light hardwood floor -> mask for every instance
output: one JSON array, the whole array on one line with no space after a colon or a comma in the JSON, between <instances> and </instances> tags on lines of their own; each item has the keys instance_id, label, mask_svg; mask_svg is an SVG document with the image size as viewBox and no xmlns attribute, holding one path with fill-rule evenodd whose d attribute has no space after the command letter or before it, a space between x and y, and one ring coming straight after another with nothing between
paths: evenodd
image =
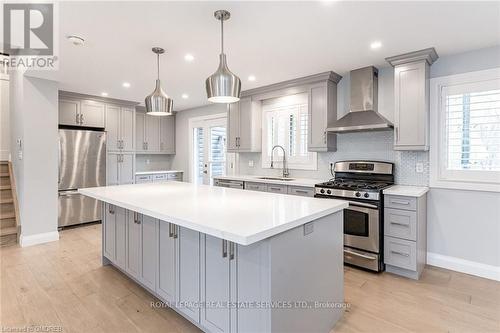
<instances>
[{"instance_id":1,"label":"light hardwood floor","mask_svg":"<svg viewBox=\"0 0 500 333\"><path fill-rule=\"evenodd\" d=\"M198 332L197 328L170 309L150 307L155 298L111 266L101 266L100 260L101 242L100 225L92 225L60 232L61 241L25 248L15 246L0 248L0 327L23 327L33 325L61 326L63 332ZM427 267L422 279L418 282L398 277L387 273L374 274L350 268L345 268L345 297L350 306L343 318L334 328L334 332L500 332L500 283L442 269Z\"/></svg>"}]
</instances>

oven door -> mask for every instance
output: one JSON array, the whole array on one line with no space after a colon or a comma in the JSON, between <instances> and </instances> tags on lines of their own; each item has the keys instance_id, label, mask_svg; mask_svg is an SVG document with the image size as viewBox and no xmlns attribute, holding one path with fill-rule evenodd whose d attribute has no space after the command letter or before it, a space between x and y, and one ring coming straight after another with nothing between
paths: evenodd
<instances>
[{"instance_id":1,"label":"oven door","mask_svg":"<svg viewBox=\"0 0 500 333\"><path fill-rule=\"evenodd\" d=\"M375 253L379 253L379 239L380 235L379 216L379 210L378 206L372 204L361 202L349 201L349 207L344 210L344 245L362 250L369 251Z\"/></svg>"}]
</instances>

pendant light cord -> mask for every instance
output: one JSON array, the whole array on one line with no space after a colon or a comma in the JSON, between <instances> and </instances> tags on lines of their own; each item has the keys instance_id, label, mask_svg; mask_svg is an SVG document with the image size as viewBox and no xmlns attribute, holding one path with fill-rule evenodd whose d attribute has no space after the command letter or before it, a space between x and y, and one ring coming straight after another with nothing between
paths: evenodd
<instances>
[{"instance_id":1,"label":"pendant light cord","mask_svg":"<svg viewBox=\"0 0 500 333\"><path fill-rule=\"evenodd\" d=\"M223 23L224 21L221 17L221 54L224 54L224 32Z\"/></svg>"},{"instance_id":2,"label":"pendant light cord","mask_svg":"<svg viewBox=\"0 0 500 333\"><path fill-rule=\"evenodd\" d=\"M159 56L161 55L157 54L157 79L159 80L160 67L159 60Z\"/></svg>"}]
</instances>

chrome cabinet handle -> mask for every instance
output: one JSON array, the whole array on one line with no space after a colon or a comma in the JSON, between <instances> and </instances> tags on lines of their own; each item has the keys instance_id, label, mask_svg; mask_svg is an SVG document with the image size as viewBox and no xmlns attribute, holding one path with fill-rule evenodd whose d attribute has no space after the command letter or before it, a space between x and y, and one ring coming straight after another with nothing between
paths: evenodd
<instances>
[{"instance_id":1,"label":"chrome cabinet handle","mask_svg":"<svg viewBox=\"0 0 500 333\"><path fill-rule=\"evenodd\" d=\"M395 127L395 132L396 142L399 142L399 128L397 127Z\"/></svg>"},{"instance_id":2,"label":"chrome cabinet handle","mask_svg":"<svg viewBox=\"0 0 500 333\"><path fill-rule=\"evenodd\" d=\"M114 215L115 213L114 206L112 205L108 205L108 210L111 215Z\"/></svg>"},{"instance_id":3,"label":"chrome cabinet handle","mask_svg":"<svg viewBox=\"0 0 500 333\"><path fill-rule=\"evenodd\" d=\"M79 116L80 116L77 112L75 122L78 124L80 124L80 121L79 118L80 120Z\"/></svg>"},{"instance_id":4,"label":"chrome cabinet handle","mask_svg":"<svg viewBox=\"0 0 500 333\"><path fill-rule=\"evenodd\" d=\"M326 145L326 131L324 131L323 136L323 140Z\"/></svg>"},{"instance_id":5,"label":"chrome cabinet handle","mask_svg":"<svg viewBox=\"0 0 500 333\"><path fill-rule=\"evenodd\" d=\"M305 190L295 190L296 193L308 194L309 192Z\"/></svg>"},{"instance_id":6,"label":"chrome cabinet handle","mask_svg":"<svg viewBox=\"0 0 500 333\"><path fill-rule=\"evenodd\" d=\"M391 253L399 255L406 257L409 257L409 254L400 252L399 251L395 251L391 250Z\"/></svg>"},{"instance_id":7,"label":"chrome cabinet handle","mask_svg":"<svg viewBox=\"0 0 500 333\"><path fill-rule=\"evenodd\" d=\"M274 187L270 187L271 191L272 190L280 191L282 189L280 188Z\"/></svg>"},{"instance_id":8,"label":"chrome cabinet handle","mask_svg":"<svg viewBox=\"0 0 500 333\"><path fill-rule=\"evenodd\" d=\"M178 238L179 227L175 225L173 225L173 238L176 239Z\"/></svg>"},{"instance_id":9,"label":"chrome cabinet handle","mask_svg":"<svg viewBox=\"0 0 500 333\"><path fill-rule=\"evenodd\" d=\"M398 225L402 226L409 227L409 224L402 223L396 222L392 222L391 220L390 224L394 225Z\"/></svg>"},{"instance_id":10,"label":"chrome cabinet handle","mask_svg":"<svg viewBox=\"0 0 500 333\"><path fill-rule=\"evenodd\" d=\"M169 236L170 238L174 236L173 225L172 223L169 223Z\"/></svg>"},{"instance_id":11,"label":"chrome cabinet handle","mask_svg":"<svg viewBox=\"0 0 500 333\"><path fill-rule=\"evenodd\" d=\"M223 258L227 257L227 242L226 240L222 240L222 256Z\"/></svg>"},{"instance_id":12,"label":"chrome cabinet handle","mask_svg":"<svg viewBox=\"0 0 500 333\"><path fill-rule=\"evenodd\" d=\"M84 121L84 115L82 114L80 114L80 124L83 125Z\"/></svg>"},{"instance_id":13,"label":"chrome cabinet handle","mask_svg":"<svg viewBox=\"0 0 500 333\"><path fill-rule=\"evenodd\" d=\"M229 242L229 259L232 260L234 259L235 246L233 242Z\"/></svg>"},{"instance_id":14,"label":"chrome cabinet handle","mask_svg":"<svg viewBox=\"0 0 500 333\"><path fill-rule=\"evenodd\" d=\"M399 204L404 205L408 205L411 203L408 201L391 199L391 203Z\"/></svg>"}]
</instances>

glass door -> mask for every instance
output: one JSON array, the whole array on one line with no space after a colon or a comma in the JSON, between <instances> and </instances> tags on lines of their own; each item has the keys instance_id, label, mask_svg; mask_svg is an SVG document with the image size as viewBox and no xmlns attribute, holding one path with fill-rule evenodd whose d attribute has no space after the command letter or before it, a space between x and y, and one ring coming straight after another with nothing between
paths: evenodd
<instances>
[{"instance_id":1,"label":"glass door","mask_svg":"<svg viewBox=\"0 0 500 333\"><path fill-rule=\"evenodd\" d=\"M226 118L217 118L215 119L201 120L193 122L192 130L193 140L193 182L199 184L212 185L212 177L224 175L226 168Z\"/></svg>"}]
</instances>

